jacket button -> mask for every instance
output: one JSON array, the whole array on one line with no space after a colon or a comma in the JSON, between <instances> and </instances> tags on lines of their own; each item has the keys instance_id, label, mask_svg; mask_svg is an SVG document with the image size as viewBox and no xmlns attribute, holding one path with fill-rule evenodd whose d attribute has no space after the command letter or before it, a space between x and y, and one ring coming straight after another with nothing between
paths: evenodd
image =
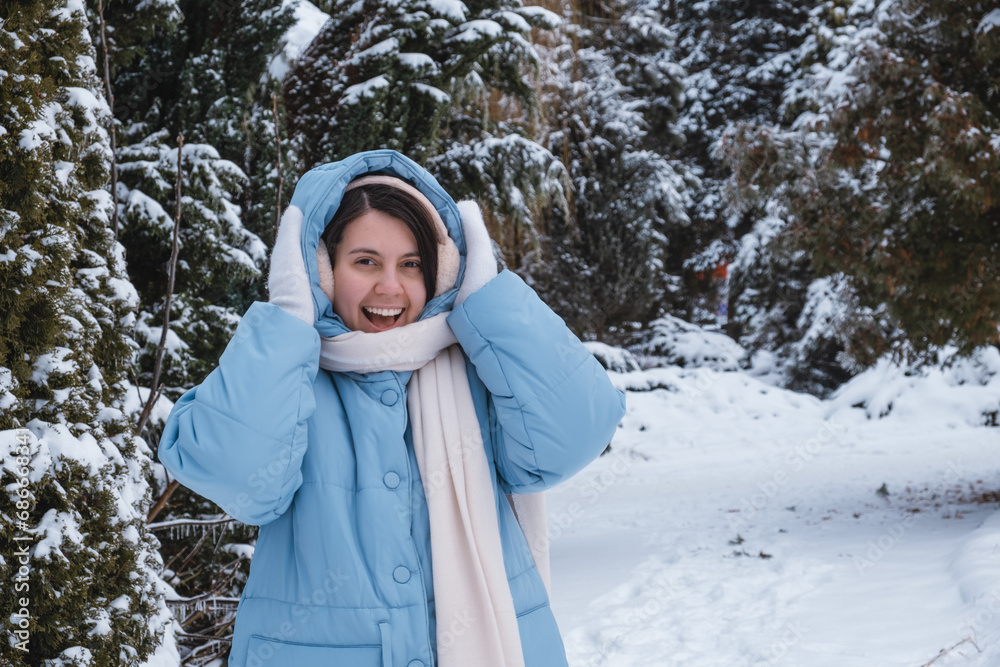
<instances>
[{"instance_id":1,"label":"jacket button","mask_svg":"<svg viewBox=\"0 0 1000 667\"><path fill-rule=\"evenodd\" d=\"M400 482L400 478L398 474L391 471L386 473L383 479L384 483L388 488L393 489L397 488Z\"/></svg>"},{"instance_id":2,"label":"jacket button","mask_svg":"<svg viewBox=\"0 0 1000 667\"><path fill-rule=\"evenodd\" d=\"M408 663L407 667L424 667L424 664L419 660L413 660Z\"/></svg>"},{"instance_id":3,"label":"jacket button","mask_svg":"<svg viewBox=\"0 0 1000 667\"><path fill-rule=\"evenodd\" d=\"M383 392L381 396L381 401L384 405L388 406L392 406L396 403L398 399L398 395L396 391L390 389Z\"/></svg>"},{"instance_id":4,"label":"jacket button","mask_svg":"<svg viewBox=\"0 0 1000 667\"><path fill-rule=\"evenodd\" d=\"M393 573L393 577L395 581L401 584L406 583L410 578L410 571L406 567L400 566L395 569Z\"/></svg>"}]
</instances>

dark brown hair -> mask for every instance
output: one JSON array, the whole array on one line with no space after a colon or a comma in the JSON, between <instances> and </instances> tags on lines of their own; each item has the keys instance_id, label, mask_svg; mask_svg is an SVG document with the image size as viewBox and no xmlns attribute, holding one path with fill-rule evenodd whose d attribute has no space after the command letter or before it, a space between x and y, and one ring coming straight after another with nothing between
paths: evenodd
<instances>
[{"instance_id":1,"label":"dark brown hair","mask_svg":"<svg viewBox=\"0 0 1000 667\"><path fill-rule=\"evenodd\" d=\"M368 184L351 189L345 193L338 209L326 227L321 237L326 246L333 264L335 260L335 249L342 239L344 231L349 224L369 211L376 210L403 221L416 239L428 301L434 297L437 270L438 254L433 222L423 206L415 197L399 188L383 184Z\"/></svg>"}]
</instances>

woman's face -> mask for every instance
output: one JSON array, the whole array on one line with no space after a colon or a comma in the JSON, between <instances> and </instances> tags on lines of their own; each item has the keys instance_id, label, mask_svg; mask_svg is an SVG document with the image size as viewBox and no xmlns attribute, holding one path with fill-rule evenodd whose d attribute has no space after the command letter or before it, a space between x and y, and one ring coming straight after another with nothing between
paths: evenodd
<instances>
[{"instance_id":1,"label":"woman's face","mask_svg":"<svg viewBox=\"0 0 1000 667\"><path fill-rule=\"evenodd\" d=\"M427 296L417 243L414 236L403 221L376 210L372 210L365 213L346 226L333 258L334 292L333 309L349 329L373 333L405 325L415 321L426 302Z\"/></svg>"}]
</instances>

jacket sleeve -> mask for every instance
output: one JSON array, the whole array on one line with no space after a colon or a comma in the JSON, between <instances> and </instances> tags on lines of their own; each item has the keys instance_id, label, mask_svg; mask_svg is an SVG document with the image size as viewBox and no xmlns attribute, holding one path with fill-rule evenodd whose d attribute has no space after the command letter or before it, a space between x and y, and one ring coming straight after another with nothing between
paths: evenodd
<instances>
[{"instance_id":1,"label":"jacket sleeve","mask_svg":"<svg viewBox=\"0 0 1000 667\"><path fill-rule=\"evenodd\" d=\"M549 307L517 275L505 270L453 310L447 321L492 397L501 433L494 440L494 460L507 493L529 493L544 490L579 471L601 453L612 437L625 410L625 396L614 388L605 370Z\"/></svg>"},{"instance_id":2,"label":"jacket sleeve","mask_svg":"<svg viewBox=\"0 0 1000 667\"><path fill-rule=\"evenodd\" d=\"M185 393L176 403L166 423L158 451L159 461L185 486L217 503L224 511L244 523L260 525L279 517L288 507L302 480L301 465L307 444L306 422L315 408L313 383L317 375L320 339L316 330L273 304L255 303L247 312L221 358L218 366L201 384Z\"/></svg>"}]
</instances>

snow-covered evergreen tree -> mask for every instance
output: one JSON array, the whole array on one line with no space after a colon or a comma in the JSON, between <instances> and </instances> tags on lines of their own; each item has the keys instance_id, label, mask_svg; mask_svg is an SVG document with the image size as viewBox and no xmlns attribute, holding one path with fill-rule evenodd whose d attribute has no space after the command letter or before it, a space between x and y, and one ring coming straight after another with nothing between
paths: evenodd
<instances>
[{"instance_id":1,"label":"snow-covered evergreen tree","mask_svg":"<svg viewBox=\"0 0 1000 667\"><path fill-rule=\"evenodd\" d=\"M519 264L521 242L535 239L535 220L546 205L563 206L565 173L559 161L532 139L536 113L531 73L538 57L528 38L532 27L551 29L559 22L553 14L536 7L523 7L520 0L492 0L462 3L409 0L391 3L335 1L330 8L331 19L286 78L284 89L289 111L289 125L301 170L366 149L394 148L424 164L456 198L475 196L486 210L487 220L499 228L504 250L515 267Z\"/></svg>"},{"instance_id":2,"label":"snow-covered evergreen tree","mask_svg":"<svg viewBox=\"0 0 1000 667\"><path fill-rule=\"evenodd\" d=\"M663 17L647 2L622 2L590 7L568 2L562 8L566 29L546 46L542 84L546 129L543 145L565 162L571 182L570 223L561 225L557 218L546 232L546 242L525 269L531 281L575 331L600 338L610 335L620 337L632 323L649 321L666 312L675 282L669 272L671 236L687 223L688 191L696 181L685 169L650 146L670 135L670 126L662 127L681 100L677 69L661 58L673 35L662 27ZM645 62L641 75L636 73L636 64Z\"/></svg>"},{"instance_id":3,"label":"snow-covered evergreen tree","mask_svg":"<svg viewBox=\"0 0 1000 667\"><path fill-rule=\"evenodd\" d=\"M182 190L179 263L167 343L167 354L162 377L168 397L174 398L209 373L239 322L245 283L258 276L267 251L261 241L242 226L235 201L248 179L234 163L222 159L213 147L205 144L185 144L181 152ZM130 274L143 302L137 325L137 337L145 346L139 359L142 366L139 382L147 387L160 334L176 206L174 191L178 167L177 146L170 147L165 129L119 150L119 198L122 211L121 241L129 250Z\"/></svg>"},{"instance_id":4,"label":"snow-covered evergreen tree","mask_svg":"<svg viewBox=\"0 0 1000 667\"><path fill-rule=\"evenodd\" d=\"M722 138L719 158L732 168L734 189L726 195L733 207L728 213L740 235L730 272L728 332L748 350L756 367L783 376L787 386L823 395L855 373L858 364L845 352L866 332L885 327L884 309L862 309L851 284L841 277L819 278L814 271L809 253L802 246L798 228L790 223L786 205L758 186L761 181L792 181L817 154L805 148L778 164L770 164L757 144L739 139L754 131L764 136L781 131L779 120L790 126L805 111L816 114L823 105L823 92L812 84L817 72L836 72L845 66L841 50L858 31L871 24L872 16L868 3L846 3L830 0L811 9L800 46L788 57L795 63L795 72L785 80L781 107L771 120L748 120L729 125Z\"/></svg>"},{"instance_id":5,"label":"snow-covered evergreen tree","mask_svg":"<svg viewBox=\"0 0 1000 667\"><path fill-rule=\"evenodd\" d=\"M541 23L546 15L524 10L518 0L498 0L462 3L407 0L390 3L341 1L334 4L330 20L286 78L285 95L289 110L289 122L302 169L377 147L397 149L422 163L440 151L441 127L448 123L453 88L470 85L471 74L488 97L490 91L509 93L523 103L531 94L530 86L523 81L523 65L532 53L526 38L532 23Z\"/></svg>"},{"instance_id":6,"label":"snow-covered evergreen tree","mask_svg":"<svg viewBox=\"0 0 1000 667\"><path fill-rule=\"evenodd\" d=\"M181 240L181 256L165 374L167 395L173 398L198 382L212 369L248 303L264 294L257 279L266 260L266 246L254 229L270 239L274 221L276 185L273 142L274 126L270 94L277 85L267 75L267 64L292 16L279 0L198 3L167 1L156 3L127 0L107 7L114 90L123 89L121 104L115 100L121 126L119 141L119 198L122 221L121 239L128 252L131 275L141 298L138 335L141 345L139 384L149 384L161 322L175 205L177 135L184 135ZM128 35L135 25L147 26L141 58L127 58L135 46ZM150 4L161 8L151 18Z\"/></svg>"},{"instance_id":7,"label":"snow-covered evergreen tree","mask_svg":"<svg viewBox=\"0 0 1000 667\"><path fill-rule=\"evenodd\" d=\"M211 371L240 321L248 281L257 278L267 250L259 238L243 227L235 200L248 179L238 166L222 157L208 144L185 144L180 150L182 176L178 266L161 380L169 397L174 398ZM184 632L179 638L184 664L201 665L226 652L235 614L233 600L238 598L248 570L248 538L253 539L255 531L231 532L231 522L215 504L183 488L170 495L169 503L155 521L204 524L219 537L205 545L203 529L162 536L161 558L170 566L162 575L174 587L173 606ZM143 302L136 325L137 338L145 344L140 358L145 370L139 377L141 385L149 388L153 359L162 334L164 299L175 219L178 146L169 147L166 129L119 150L121 172L119 192L123 214L121 240L129 249L130 271ZM172 487L158 463L152 486L157 499ZM182 601L200 597L202 607L195 609ZM159 431L156 422L148 434L155 440Z\"/></svg>"},{"instance_id":8,"label":"snow-covered evergreen tree","mask_svg":"<svg viewBox=\"0 0 1000 667\"><path fill-rule=\"evenodd\" d=\"M123 412L127 376L134 347L129 335L138 298L125 273L124 253L110 231L111 198L106 189L109 159L108 108L98 79L83 0L37 0L3 3L0 56L0 198L0 404L0 470L5 491L0 497L0 607L4 623L0 660L4 665L114 665L139 663L161 644L171 616L164 603L165 587L157 575L162 564L145 522L150 498L146 480L151 454Z\"/></svg>"},{"instance_id":9,"label":"snow-covered evergreen tree","mask_svg":"<svg viewBox=\"0 0 1000 667\"><path fill-rule=\"evenodd\" d=\"M500 246L509 265L520 271L525 248L536 248L540 229L552 215L565 215L568 180L563 162L536 141L541 121L533 82L536 75L539 57L536 47L527 41L529 24L543 37L559 27L558 15L539 7L521 7L520 3L501 5L487 3L482 7L471 5L473 9L486 16L501 15L507 18L512 27L505 39L495 41L480 60L471 65L464 77L452 79L449 90L451 103L439 140L440 152L428 160L427 167L455 198L475 197L485 210L487 221L496 224ZM500 14L506 5L507 14Z\"/></svg>"},{"instance_id":10,"label":"snow-covered evergreen tree","mask_svg":"<svg viewBox=\"0 0 1000 667\"><path fill-rule=\"evenodd\" d=\"M896 0L872 8L870 3L826 3L824 18L834 24L806 43L818 56L809 73L790 89L786 105L801 112L789 129L746 128L736 135L733 152L740 184L746 196L774 199L788 221L784 233L809 260L818 276L828 276L848 289L839 306L855 304L861 317L847 317L840 334L848 357L866 365L890 349L931 355L938 346L954 342L964 353L996 340L1000 309L997 256L998 218L991 201L1000 157L995 73L1000 53L991 20L991 2L915 2Z\"/></svg>"},{"instance_id":11,"label":"snow-covered evergreen tree","mask_svg":"<svg viewBox=\"0 0 1000 667\"><path fill-rule=\"evenodd\" d=\"M686 98L675 127L684 136L681 144L665 149L699 173L702 187L691 197L691 225L673 240L684 259L682 310L691 321L715 324L718 299L728 297L712 277L713 271L733 260L740 246L742 237L764 213L760 211L746 211L738 217L728 214L722 191L730 173L715 152L722 133L737 122L760 124L779 122L780 104L786 85L798 71L798 48L806 33L809 4L787 0L772 0L748 3L743 0L708 0L704 2L673 2L665 12L677 39L667 54L687 71L682 80Z\"/></svg>"},{"instance_id":12,"label":"snow-covered evergreen tree","mask_svg":"<svg viewBox=\"0 0 1000 667\"><path fill-rule=\"evenodd\" d=\"M269 74L268 65L282 37L294 21L293 4L277 0L216 0L212 2L183 2L182 38L187 56L180 74L181 94L174 104L166 124L174 133L183 131L188 141L209 144L224 158L239 166L247 176L247 186L240 194L243 225L261 238L273 242L276 189L276 128L270 95L280 91L280 82ZM286 153L283 164L284 177L294 184L293 164ZM278 132L282 132L283 100L278 96ZM262 298L263 291L253 289L250 298ZM290 199L291 189L285 189L284 200Z\"/></svg>"},{"instance_id":13,"label":"snow-covered evergreen tree","mask_svg":"<svg viewBox=\"0 0 1000 667\"><path fill-rule=\"evenodd\" d=\"M267 68L291 19L293 10L278 0L212 2L120 0L105 7L113 84L120 127L118 156L121 239L127 250L131 276L141 298L135 333L140 343L137 378L147 395L163 323L166 286L177 205L175 190L179 166L182 173L179 234L180 250L161 380L170 399L201 381L215 365L250 300L264 296L260 275L268 254L261 237L271 240L277 192L275 131L271 94L279 87ZM183 630L179 637L184 664L199 665L226 654L235 608L248 567L255 530L231 530L232 522L211 502L179 488L156 516L153 527L162 538L161 554L168 566L163 575L173 587L171 603ZM157 499L175 488L157 464L151 479ZM145 433L155 442L163 410L157 410ZM295 181L286 155L284 175L290 185ZM178 134L184 135L184 147L178 151Z\"/></svg>"}]
</instances>

